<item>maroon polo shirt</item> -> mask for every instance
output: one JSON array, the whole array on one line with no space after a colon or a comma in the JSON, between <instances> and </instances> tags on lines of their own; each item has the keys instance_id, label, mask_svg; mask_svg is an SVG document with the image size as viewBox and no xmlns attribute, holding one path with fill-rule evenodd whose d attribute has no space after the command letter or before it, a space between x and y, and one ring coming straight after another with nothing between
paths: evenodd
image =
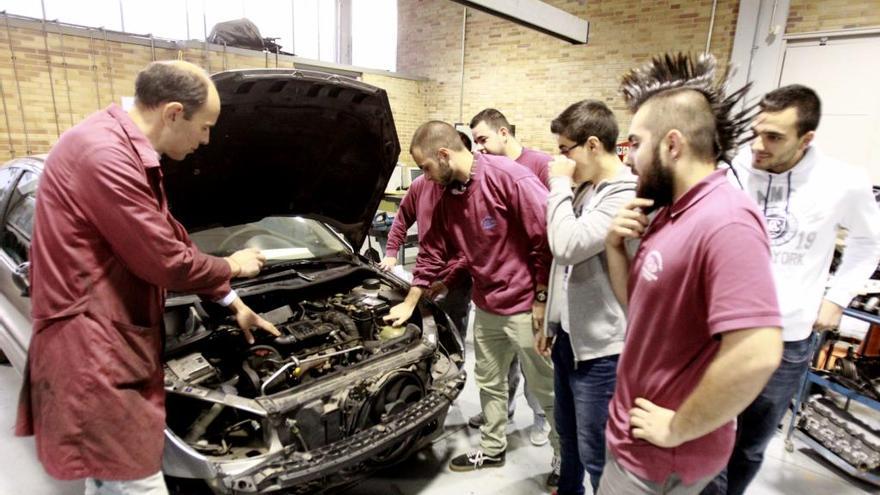
<instances>
[{"instance_id":1,"label":"maroon polo shirt","mask_svg":"<svg viewBox=\"0 0 880 495\"><path fill-rule=\"evenodd\" d=\"M540 151L523 147L522 153L515 161L532 171L541 181L549 190L549 163L553 158L549 155Z\"/></svg>"},{"instance_id":2,"label":"maroon polo shirt","mask_svg":"<svg viewBox=\"0 0 880 495\"><path fill-rule=\"evenodd\" d=\"M494 314L509 315L530 311L536 284L547 284L551 258L546 233L546 200L548 191L534 173L503 156L476 154L471 178L463 192L448 186L431 212L431 228L424 234L414 273L413 286L427 287L436 279L445 266L450 253L461 252L474 282L473 299L477 307Z\"/></svg>"},{"instance_id":3,"label":"maroon polo shirt","mask_svg":"<svg viewBox=\"0 0 880 495\"><path fill-rule=\"evenodd\" d=\"M628 283L628 326L624 349L620 360L615 393L610 406L606 437L613 454L625 468L641 478L660 483L675 472L687 484L719 472L727 462L734 443L734 422L675 448L660 448L631 435L628 412L640 396L662 407L677 410L694 389L719 350L719 336L725 332L760 327L780 327L781 321L770 264L769 242L761 216L751 200L727 181L723 170L715 172L693 187L670 207L660 209L644 235L631 267Z\"/></svg>"}]
</instances>

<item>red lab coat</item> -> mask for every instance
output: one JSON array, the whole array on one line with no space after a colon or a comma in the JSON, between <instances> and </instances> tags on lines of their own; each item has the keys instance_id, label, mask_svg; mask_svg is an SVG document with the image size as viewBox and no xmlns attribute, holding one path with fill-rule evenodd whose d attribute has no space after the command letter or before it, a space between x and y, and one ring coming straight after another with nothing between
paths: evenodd
<instances>
[{"instance_id":1,"label":"red lab coat","mask_svg":"<svg viewBox=\"0 0 880 495\"><path fill-rule=\"evenodd\" d=\"M113 104L64 133L46 161L37 195L31 251L31 286L33 330L15 434L35 436L38 456L49 474L61 480L88 477L113 480L142 478L160 471L165 419L163 377L161 357L164 290L195 292L217 300L229 291L230 270L225 260L201 253L191 242L184 228L170 215L164 193L158 155L145 136L121 108Z\"/></svg>"}]
</instances>

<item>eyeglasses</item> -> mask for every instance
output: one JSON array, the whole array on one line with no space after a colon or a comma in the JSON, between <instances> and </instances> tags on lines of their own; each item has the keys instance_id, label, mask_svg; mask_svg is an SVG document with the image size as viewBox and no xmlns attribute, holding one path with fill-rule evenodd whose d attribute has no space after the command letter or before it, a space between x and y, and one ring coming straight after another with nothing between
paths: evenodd
<instances>
[{"instance_id":1,"label":"eyeglasses","mask_svg":"<svg viewBox=\"0 0 880 495\"><path fill-rule=\"evenodd\" d=\"M558 149L559 149L560 154L567 156L568 154L576 148L584 145L586 143L582 142L569 147L564 146L566 145L559 145Z\"/></svg>"}]
</instances>

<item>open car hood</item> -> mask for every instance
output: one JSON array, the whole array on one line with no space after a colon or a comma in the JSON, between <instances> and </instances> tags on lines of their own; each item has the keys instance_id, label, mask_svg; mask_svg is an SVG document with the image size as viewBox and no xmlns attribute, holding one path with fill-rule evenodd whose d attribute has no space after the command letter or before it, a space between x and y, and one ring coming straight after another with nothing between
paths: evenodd
<instances>
[{"instance_id":1,"label":"open car hood","mask_svg":"<svg viewBox=\"0 0 880 495\"><path fill-rule=\"evenodd\" d=\"M212 76L220 95L222 110L209 144L200 148L181 162L163 158L163 169L170 208L177 219L191 232L223 225L233 225L256 221L267 216L306 215L322 219L341 232L357 250L362 244L401 151L386 91L345 77L295 69L253 69L221 72Z\"/></svg>"}]
</instances>

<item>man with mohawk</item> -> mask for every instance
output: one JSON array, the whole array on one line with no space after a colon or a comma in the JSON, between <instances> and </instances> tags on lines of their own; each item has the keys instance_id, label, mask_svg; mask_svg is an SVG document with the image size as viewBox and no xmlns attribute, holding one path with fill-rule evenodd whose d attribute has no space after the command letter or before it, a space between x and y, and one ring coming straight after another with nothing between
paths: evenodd
<instances>
[{"instance_id":1,"label":"man with mohawk","mask_svg":"<svg viewBox=\"0 0 880 495\"><path fill-rule=\"evenodd\" d=\"M771 272L769 242L761 216L751 200L727 181L724 170L715 170L718 160L728 161L749 120L747 113L732 115L732 107L743 97L744 89L726 97L723 84L714 84L716 60L710 56L667 55L625 75L622 86L625 101L634 113L629 136L632 146L627 160L639 177L637 197L615 217L605 242L609 274L616 297L628 308L627 337L618 368L618 378L607 425L608 457L599 489L599 494L698 494L725 465L734 443L734 419L758 394L780 362L782 349L780 316ZM625 239L641 239L640 246L631 261L624 247ZM656 209L656 215L649 221L647 214Z\"/></svg>"}]
</instances>

